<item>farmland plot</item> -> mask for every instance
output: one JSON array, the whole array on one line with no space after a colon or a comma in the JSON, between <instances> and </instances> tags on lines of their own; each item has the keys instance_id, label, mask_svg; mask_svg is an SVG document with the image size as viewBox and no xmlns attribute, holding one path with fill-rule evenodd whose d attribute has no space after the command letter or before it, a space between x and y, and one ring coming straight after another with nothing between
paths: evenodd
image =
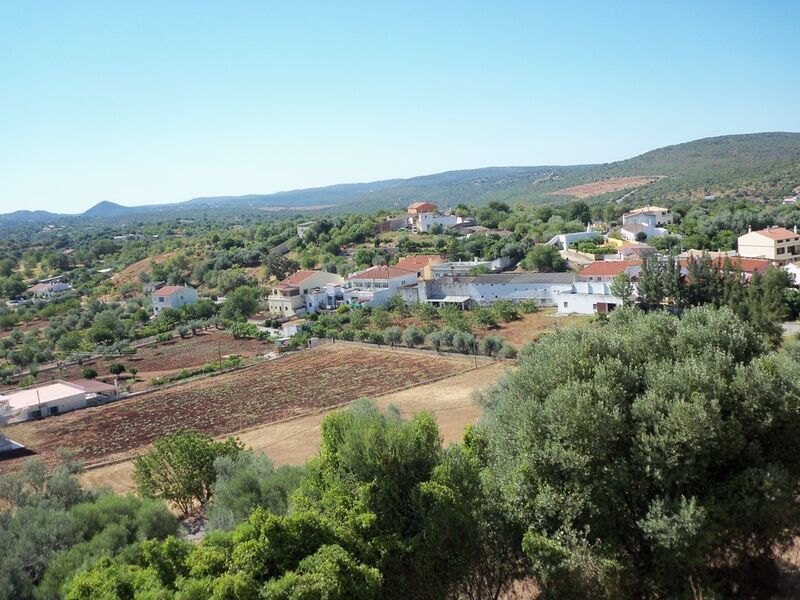
<instances>
[{"instance_id":1,"label":"farmland plot","mask_svg":"<svg viewBox=\"0 0 800 600\"><path fill-rule=\"evenodd\" d=\"M186 427L194 428L213 435L231 434L247 428L321 410L365 396L374 396L468 369L469 360L428 356L340 346L324 346L272 362L262 363L243 370L192 382L106 405L8 427L7 435L48 460L54 460L58 448L68 448L89 465L132 454L167 433ZM19 467L19 460L0 461L0 473Z\"/></svg>"}]
</instances>

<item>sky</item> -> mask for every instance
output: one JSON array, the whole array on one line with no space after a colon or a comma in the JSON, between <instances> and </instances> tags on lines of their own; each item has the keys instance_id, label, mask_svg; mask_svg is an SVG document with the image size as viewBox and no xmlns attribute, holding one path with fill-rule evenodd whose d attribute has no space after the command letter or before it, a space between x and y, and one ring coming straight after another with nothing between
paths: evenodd
<instances>
[{"instance_id":1,"label":"sky","mask_svg":"<svg viewBox=\"0 0 800 600\"><path fill-rule=\"evenodd\" d=\"M237 195L418 175L483 166L580 164L621 160L658 147L709 136L764 131L800 131L800 51L798 45L799 1L610 2L363 2L125 1L37 2L0 2L0 213L26 208L76 214L105 199L127 205L177 202L200 196Z\"/></svg>"}]
</instances>

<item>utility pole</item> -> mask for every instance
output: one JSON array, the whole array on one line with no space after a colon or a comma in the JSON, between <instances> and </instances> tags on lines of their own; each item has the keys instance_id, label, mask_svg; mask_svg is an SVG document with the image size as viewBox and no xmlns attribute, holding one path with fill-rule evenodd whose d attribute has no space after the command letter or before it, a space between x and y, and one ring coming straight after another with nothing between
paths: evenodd
<instances>
[{"instance_id":1,"label":"utility pole","mask_svg":"<svg viewBox=\"0 0 800 600\"><path fill-rule=\"evenodd\" d=\"M478 367L477 354L477 349L476 334L473 333L473 349L475 364L475 369L479 368Z\"/></svg>"}]
</instances>

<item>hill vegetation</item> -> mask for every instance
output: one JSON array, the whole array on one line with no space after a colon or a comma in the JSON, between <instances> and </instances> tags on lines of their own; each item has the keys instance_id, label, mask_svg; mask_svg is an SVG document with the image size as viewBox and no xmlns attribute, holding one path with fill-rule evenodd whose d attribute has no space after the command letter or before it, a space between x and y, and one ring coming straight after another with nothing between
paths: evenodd
<instances>
[{"instance_id":1,"label":"hill vegetation","mask_svg":"<svg viewBox=\"0 0 800 600\"><path fill-rule=\"evenodd\" d=\"M153 206L125 207L104 200L80 216L102 219L172 213L190 216L205 212L252 211L267 209L306 210L324 208L329 211L367 212L379 209L399 209L420 198L438 204L443 210L459 203L486 204L492 201L536 203L552 202L560 197L566 202L573 194L558 195L570 187L624 177L661 177L657 181L636 189L636 200L667 202L702 198L709 195L758 200L773 199L790 193L800 182L800 133L773 132L707 138L657 149L627 160L597 165L512 167L498 167L453 171L411 178L347 184L266 194L194 198L185 202ZM19 211L0 216L0 224L10 224L49 221L60 217L44 211ZM606 200L620 196L617 185L604 193L604 185L598 185L594 200Z\"/></svg>"}]
</instances>

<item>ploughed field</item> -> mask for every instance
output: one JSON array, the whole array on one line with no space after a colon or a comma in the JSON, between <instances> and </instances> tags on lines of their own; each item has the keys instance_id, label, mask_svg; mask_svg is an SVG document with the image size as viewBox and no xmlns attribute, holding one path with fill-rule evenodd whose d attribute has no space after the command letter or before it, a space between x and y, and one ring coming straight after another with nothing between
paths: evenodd
<instances>
[{"instance_id":1,"label":"ploughed field","mask_svg":"<svg viewBox=\"0 0 800 600\"><path fill-rule=\"evenodd\" d=\"M274 349L265 342L252 339L235 339L228 332L210 329L184 339L177 336L169 342L139 347L134 355L87 361L82 366L72 365L59 369L42 370L36 381L41 384L54 379L74 380L82 377L81 370L85 367L90 367L98 373L98 380L113 382L114 377L108 370L109 364L120 363L128 368L135 367L138 371L137 376L138 382L133 387L134 392L150 387L150 379L179 371L203 366L205 364L218 361L220 355L224 356L237 354L247 359ZM132 385L127 372L122 378L128 378L125 385ZM4 389L12 389L16 386L0 386L0 392Z\"/></svg>"},{"instance_id":2,"label":"ploughed field","mask_svg":"<svg viewBox=\"0 0 800 600\"><path fill-rule=\"evenodd\" d=\"M88 465L131 455L165 434L184 428L194 428L215 436L235 433L247 428L325 409L366 396L376 396L466 370L469 364L467 360L344 346L327 345L273 361L266 361L245 369L178 385L105 405L6 427L6 434L49 462L55 461L58 448L67 448ZM17 469L23 458L0 461L0 473Z\"/></svg>"}]
</instances>

